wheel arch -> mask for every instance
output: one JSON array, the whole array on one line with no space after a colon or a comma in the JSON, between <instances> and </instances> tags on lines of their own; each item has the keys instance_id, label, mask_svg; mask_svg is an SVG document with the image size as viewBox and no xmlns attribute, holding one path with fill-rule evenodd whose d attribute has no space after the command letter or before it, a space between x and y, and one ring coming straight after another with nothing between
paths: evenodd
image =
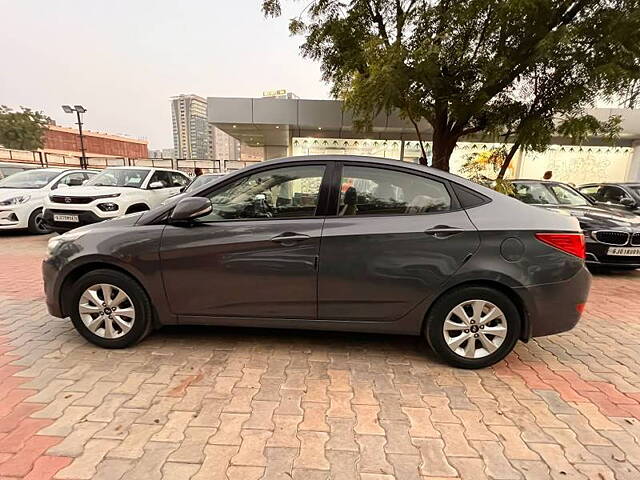
<instances>
[{"instance_id":1,"label":"wheel arch","mask_svg":"<svg viewBox=\"0 0 640 480\"><path fill-rule=\"evenodd\" d=\"M125 214L141 212L150 210L150 206L147 204L143 202L138 202L131 205L125 210Z\"/></svg>"},{"instance_id":2,"label":"wheel arch","mask_svg":"<svg viewBox=\"0 0 640 480\"><path fill-rule=\"evenodd\" d=\"M460 288L475 287L486 287L494 289L506 295L515 305L520 315L522 325L521 326L520 340L524 341L528 341L531 331L529 314L524 301L517 290L503 283L491 280L468 280L448 287L437 295L430 304L424 316L420 330L420 334L423 335L427 326L428 317L436 303L445 295Z\"/></svg>"},{"instance_id":3,"label":"wheel arch","mask_svg":"<svg viewBox=\"0 0 640 480\"><path fill-rule=\"evenodd\" d=\"M150 300L153 314L154 324L157 322L157 313L151 296L148 290L140 280L131 272L125 268L112 263L97 260L78 265L73 269L67 273L60 289L60 303L62 310L63 317L69 316L72 307L70 304L71 295L70 295L73 284L79 280L85 274L96 270L103 269L115 271L125 275L136 282L145 293Z\"/></svg>"}]
</instances>

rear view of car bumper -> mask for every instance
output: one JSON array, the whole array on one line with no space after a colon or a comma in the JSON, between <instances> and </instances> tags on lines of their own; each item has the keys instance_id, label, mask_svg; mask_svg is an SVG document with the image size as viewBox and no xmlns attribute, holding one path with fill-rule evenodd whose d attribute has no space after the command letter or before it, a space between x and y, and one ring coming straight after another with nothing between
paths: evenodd
<instances>
[{"instance_id":1,"label":"rear view of car bumper","mask_svg":"<svg viewBox=\"0 0 640 480\"><path fill-rule=\"evenodd\" d=\"M576 325L580 318L589 293L591 282L591 276L586 268L581 268L576 275L565 281L547 284L524 287L519 288L518 292L523 300L529 317L529 333L526 338L550 335L570 330Z\"/></svg>"}]
</instances>

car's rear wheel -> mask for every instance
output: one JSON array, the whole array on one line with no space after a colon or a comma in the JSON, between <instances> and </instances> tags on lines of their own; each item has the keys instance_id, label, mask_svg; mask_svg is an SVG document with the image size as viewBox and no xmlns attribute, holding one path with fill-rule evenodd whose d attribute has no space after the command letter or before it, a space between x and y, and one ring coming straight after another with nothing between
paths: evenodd
<instances>
[{"instance_id":1,"label":"car's rear wheel","mask_svg":"<svg viewBox=\"0 0 640 480\"><path fill-rule=\"evenodd\" d=\"M491 288L479 286L470 286L449 292L435 302L428 315L425 334L430 345L447 363L457 367L470 369L481 368L494 364L502 359L512 351L520 335L521 325L521 316L515 305L504 293Z\"/></svg>"},{"instance_id":2,"label":"car's rear wheel","mask_svg":"<svg viewBox=\"0 0 640 480\"><path fill-rule=\"evenodd\" d=\"M43 216L43 210L40 208L31 213L28 222L28 229L29 233L36 234L46 234L51 232L51 231L44 221Z\"/></svg>"},{"instance_id":3,"label":"car's rear wheel","mask_svg":"<svg viewBox=\"0 0 640 480\"><path fill-rule=\"evenodd\" d=\"M148 296L142 287L133 279L127 275L117 271L105 269L101 269L86 274L73 284L70 301L72 322L80 334L91 342L102 347L111 348L123 348L134 344L142 339L150 331L152 323L152 310Z\"/></svg>"}]
</instances>

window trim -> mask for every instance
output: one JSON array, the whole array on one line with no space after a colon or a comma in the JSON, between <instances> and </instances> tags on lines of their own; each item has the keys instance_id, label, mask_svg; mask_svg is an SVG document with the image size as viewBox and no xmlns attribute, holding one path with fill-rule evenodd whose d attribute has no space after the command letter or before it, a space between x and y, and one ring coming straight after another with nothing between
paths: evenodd
<instances>
[{"instance_id":1,"label":"window trim","mask_svg":"<svg viewBox=\"0 0 640 480\"><path fill-rule=\"evenodd\" d=\"M303 161L301 162L289 163L282 165L271 165L249 171L244 175L238 175L201 192L194 196L206 197L217 190L221 190L230 184L248 176L266 171L292 167L309 166L320 166L325 168L322 178L318 195L318 201L314 215L310 215L295 217L248 218L242 219L221 220L199 221L196 219L200 225L217 224L223 224L243 222L261 222L275 220L286 221L304 220L324 218L328 199L328 194L327 190L331 172L334 169L330 162L308 162Z\"/></svg>"},{"instance_id":2,"label":"window trim","mask_svg":"<svg viewBox=\"0 0 640 480\"><path fill-rule=\"evenodd\" d=\"M351 219L355 218L404 217L418 217L422 216L443 214L457 212L463 210L457 197L454 192L450 181L428 173L417 171L400 166L362 162L344 161L346 162L336 162L337 175L333 178L334 184L332 193L336 208L326 217L335 218L347 218ZM450 196L451 206L448 210L444 211L427 212L418 214L413 213L375 214L358 215L345 217L339 215L340 182L342 178L344 167L353 167L374 168L393 171L423 178L440 183L444 186Z\"/></svg>"}]
</instances>

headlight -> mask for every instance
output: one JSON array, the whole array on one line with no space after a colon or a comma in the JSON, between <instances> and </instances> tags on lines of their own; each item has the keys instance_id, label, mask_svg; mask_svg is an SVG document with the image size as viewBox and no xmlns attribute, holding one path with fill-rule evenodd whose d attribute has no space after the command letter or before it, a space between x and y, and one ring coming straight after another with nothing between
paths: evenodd
<instances>
[{"instance_id":1,"label":"headlight","mask_svg":"<svg viewBox=\"0 0 640 480\"><path fill-rule=\"evenodd\" d=\"M0 202L0 206L7 206L21 204L26 202L30 200L30 195L23 195L21 196L16 196Z\"/></svg>"},{"instance_id":2,"label":"headlight","mask_svg":"<svg viewBox=\"0 0 640 480\"><path fill-rule=\"evenodd\" d=\"M99 209L105 212L110 212L117 211L119 208L118 204L111 202L107 202L103 203L99 203L97 206Z\"/></svg>"},{"instance_id":3,"label":"headlight","mask_svg":"<svg viewBox=\"0 0 640 480\"><path fill-rule=\"evenodd\" d=\"M78 239L83 236L86 232L77 232L71 231L52 238L48 241L47 248L47 253L50 255L61 245Z\"/></svg>"}]
</instances>

